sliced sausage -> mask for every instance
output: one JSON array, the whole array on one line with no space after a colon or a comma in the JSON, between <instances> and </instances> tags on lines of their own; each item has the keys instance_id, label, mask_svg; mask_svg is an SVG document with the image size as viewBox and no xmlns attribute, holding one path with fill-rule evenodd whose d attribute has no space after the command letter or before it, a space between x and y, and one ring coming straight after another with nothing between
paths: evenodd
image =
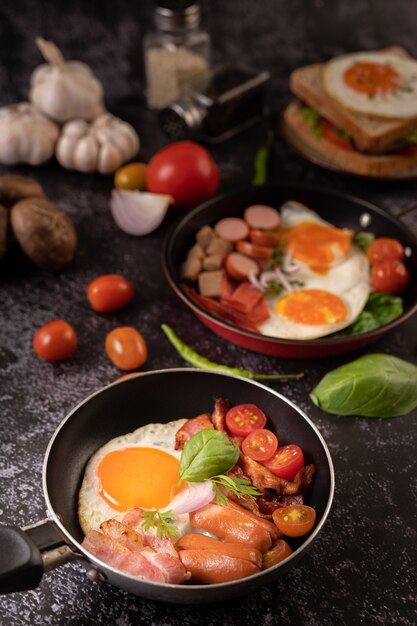
<instances>
[{"instance_id":1,"label":"sliced sausage","mask_svg":"<svg viewBox=\"0 0 417 626\"><path fill-rule=\"evenodd\" d=\"M262 555L259 550L245 546L243 544L221 541L212 537L199 533L190 533L180 538L175 545L176 550L212 550L231 557L239 558L250 561L259 567L262 565Z\"/></svg>"},{"instance_id":2,"label":"sliced sausage","mask_svg":"<svg viewBox=\"0 0 417 626\"><path fill-rule=\"evenodd\" d=\"M269 259L274 255L274 250L272 247L268 247L255 244L248 241L239 241L236 245L236 250L241 253L255 259Z\"/></svg>"},{"instance_id":3,"label":"sliced sausage","mask_svg":"<svg viewBox=\"0 0 417 626\"><path fill-rule=\"evenodd\" d=\"M199 291L202 296L213 297L220 297L222 289L223 270L218 270L216 271L205 271L200 273L198 277L198 281Z\"/></svg>"},{"instance_id":4,"label":"sliced sausage","mask_svg":"<svg viewBox=\"0 0 417 626\"><path fill-rule=\"evenodd\" d=\"M212 584L226 582L243 578L258 573L259 569L255 564L247 560L229 556L218 552L214 550L180 550L179 555L180 559L186 569L191 572L191 577L190 582L197 584Z\"/></svg>"},{"instance_id":5,"label":"sliced sausage","mask_svg":"<svg viewBox=\"0 0 417 626\"><path fill-rule=\"evenodd\" d=\"M257 245L275 247L280 246L281 240L278 234L271 231L265 231L257 229L251 229L249 236L250 241Z\"/></svg>"},{"instance_id":6,"label":"sliced sausage","mask_svg":"<svg viewBox=\"0 0 417 626\"><path fill-rule=\"evenodd\" d=\"M267 205L252 205L245 210L244 214L244 218L249 227L255 229L265 229L272 230L277 228L280 223L280 216L277 210Z\"/></svg>"},{"instance_id":7,"label":"sliced sausage","mask_svg":"<svg viewBox=\"0 0 417 626\"><path fill-rule=\"evenodd\" d=\"M229 242L234 243L238 241L246 239L249 234L249 229L248 225L245 221L240 218L235 218L231 217L229 218L224 218L217 223L214 228L217 236Z\"/></svg>"},{"instance_id":8,"label":"sliced sausage","mask_svg":"<svg viewBox=\"0 0 417 626\"><path fill-rule=\"evenodd\" d=\"M230 277L240 281L247 280L250 273L259 274L259 266L256 261L238 252L232 252L227 255L225 264L226 270Z\"/></svg>"},{"instance_id":9,"label":"sliced sausage","mask_svg":"<svg viewBox=\"0 0 417 626\"><path fill-rule=\"evenodd\" d=\"M248 546L256 548L262 552L268 549L272 543L270 533L249 517L229 508L215 504L209 504L190 514L190 519L191 523L195 528L209 532L220 538L230 542L244 543Z\"/></svg>"}]
</instances>

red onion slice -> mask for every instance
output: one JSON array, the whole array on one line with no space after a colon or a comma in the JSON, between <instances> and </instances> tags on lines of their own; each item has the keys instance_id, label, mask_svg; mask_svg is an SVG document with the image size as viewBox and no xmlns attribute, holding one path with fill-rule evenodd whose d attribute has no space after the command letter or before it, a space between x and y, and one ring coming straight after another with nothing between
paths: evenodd
<instances>
[{"instance_id":1,"label":"red onion slice","mask_svg":"<svg viewBox=\"0 0 417 626\"><path fill-rule=\"evenodd\" d=\"M132 190L113 189L111 197L110 206L113 217L120 229L129 234L134 235L145 235L154 231L161 223L173 199L168 195L157 194Z\"/></svg>"},{"instance_id":2,"label":"red onion slice","mask_svg":"<svg viewBox=\"0 0 417 626\"><path fill-rule=\"evenodd\" d=\"M301 264L295 261L294 260L290 251L287 250L284 255L283 258L282 267L281 269L288 275L292 275L294 274L301 269Z\"/></svg>"},{"instance_id":3,"label":"red onion slice","mask_svg":"<svg viewBox=\"0 0 417 626\"><path fill-rule=\"evenodd\" d=\"M189 483L187 488L184 489L176 495L172 501L161 512L170 510L173 514L178 515L195 511L212 501L215 496L211 481L205 481L200 483Z\"/></svg>"}]
</instances>

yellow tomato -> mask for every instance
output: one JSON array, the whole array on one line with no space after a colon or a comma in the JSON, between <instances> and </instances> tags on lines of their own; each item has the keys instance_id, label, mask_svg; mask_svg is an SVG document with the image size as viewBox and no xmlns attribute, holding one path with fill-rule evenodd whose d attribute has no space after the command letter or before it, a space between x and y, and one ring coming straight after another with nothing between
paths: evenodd
<instances>
[{"instance_id":1,"label":"yellow tomato","mask_svg":"<svg viewBox=\"0 0 417 626\"><path fill-rule=\"evenodd\" d=\"M114 181L115 187L121 189L134 190L138 190L142 191L146 190L146 174L147 166L145 163L133 162L135 163L130 163L118 169L115 174Z\"/></svg>"}]
</instances>

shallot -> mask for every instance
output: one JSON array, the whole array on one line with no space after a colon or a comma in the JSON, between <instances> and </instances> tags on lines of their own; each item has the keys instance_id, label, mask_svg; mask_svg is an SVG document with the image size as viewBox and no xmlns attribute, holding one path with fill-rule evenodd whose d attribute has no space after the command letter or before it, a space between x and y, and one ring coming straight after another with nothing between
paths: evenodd
<instances>
[{"instance_id":1,"label":"shallot","mask_svg":"<svg viewBox=\"0 0 417 626\"><path fill-rule=\"evenodd\" d=\"M161 223L173 199L168 195L130 190L113 189L111 197L110 206L113 217L119 228L128 234L135 235L145 235L154 231Z\"/></svg>"},{"instance_id":2,"label":"shallot","mask_svg":"<svg viewBox=\"0 0 417 626\"><path fill-rule=\"evenodd\" d=\"M189 483L188 487L179 492L169 504L165 507L164 511L169 511L173 514L178 515L195 511L212 501L215 496L211 480L198 483Z\"/></svg>"}]
</instances>

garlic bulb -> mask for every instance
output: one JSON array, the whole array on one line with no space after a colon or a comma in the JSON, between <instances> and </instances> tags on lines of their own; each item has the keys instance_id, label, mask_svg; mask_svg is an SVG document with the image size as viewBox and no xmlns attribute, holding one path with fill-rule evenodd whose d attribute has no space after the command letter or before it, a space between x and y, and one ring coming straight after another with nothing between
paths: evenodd
<instances>
[{"instance_id":1,"label":"garlic bulb","mask_svg":"<svg viewBox=\"0 0 417 626\"><path fill-rule=\"evenodd\" d=\"M33 165L38 165L47 161L53 156L56 142L59 134L59 126L47 118L31 104L24 102L0 108L0 163L10 165L21 163L27 163Z\"/></svg>"},{"instance_id":2,"label":"garlic bulb","mask_svg":"<svg viewBox=\"0 0 417 626\"><path fill-rule=\"evenodd\" d=\"M31 79L30 100L38 109L57 122L63 123L75 118L80 118L86 120L91 120L104 110L103 101L103 89L101 84L87 65L77 61L66 62L61 53L54 43L38 37L36 42L42 54L49 63L40 65L32 74Z\"/></svg>"},{"instance_id":3,"label":"garlic bulb","mask_svg":"<svg viewBox=\"0 0 417 626\"><path fill-rule=\"evenodd\" d=\"M137 154L140 145L138 136L131 125L108 113L103 113L96 118L92 124L79 119L71 121L64 125L56 147L56 158L63 167L87 173L97 171L102 174L111 174L122 165Z\"/></svg>"}]
</instances>

